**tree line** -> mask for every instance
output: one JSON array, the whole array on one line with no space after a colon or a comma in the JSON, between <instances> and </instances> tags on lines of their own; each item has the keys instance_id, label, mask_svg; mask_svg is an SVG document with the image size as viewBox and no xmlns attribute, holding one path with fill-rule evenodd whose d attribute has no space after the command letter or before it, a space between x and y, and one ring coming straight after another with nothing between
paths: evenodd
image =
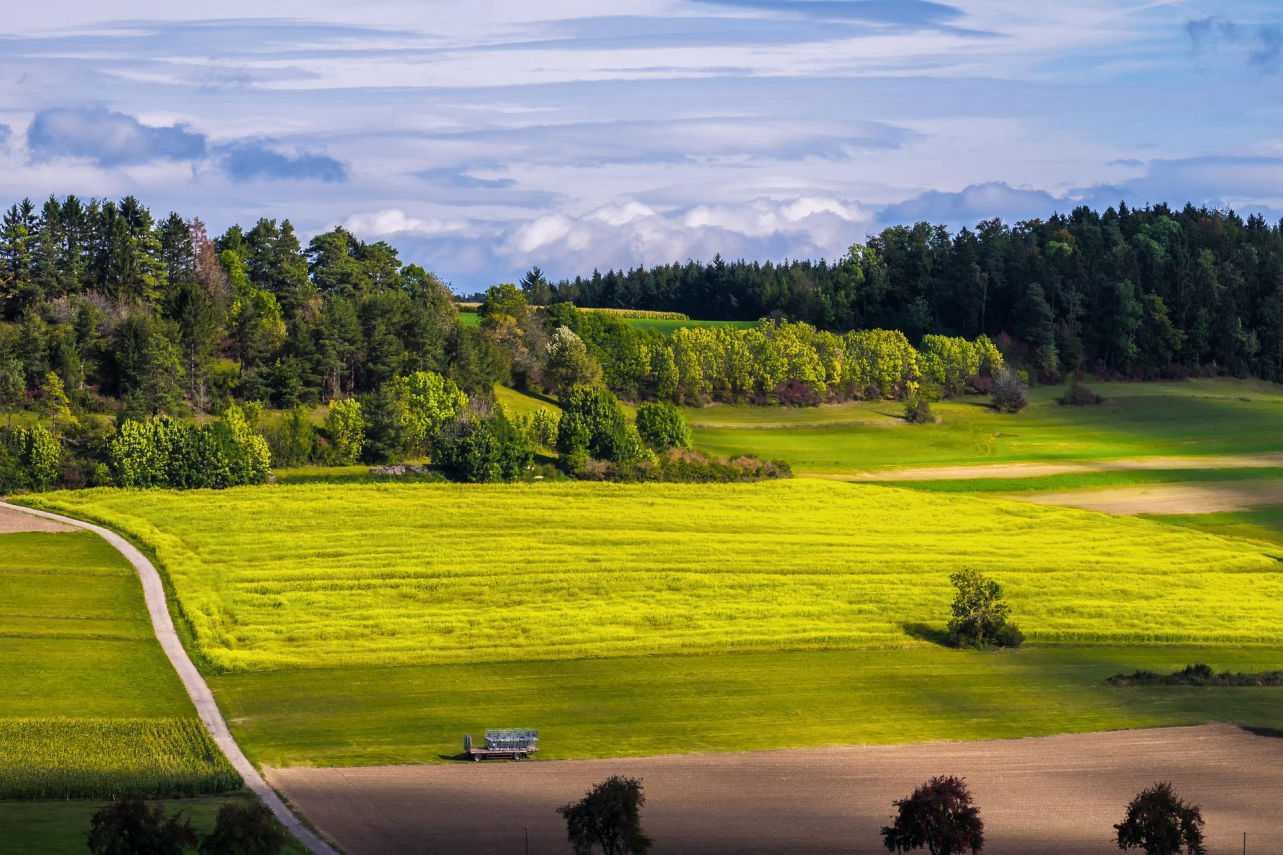
<instances>
[{"instance_id":1,"label":"tree line","mask_svg":"<svg viewBox=\"0 0 1283 855\"><path fill-rule=\"evenodd\" d=\"M1205 370L1283 380L1283 228L1254 215L1245 220L1232 211L1158 205L1137 209L1122 205L1099 212L1086 207L1009 226L994 218L955 232L923 222L886 228L835 261L794 260L779 264L715 259L611 271L550 283L541 275L527 277L523 284L532 302L674 311L705 319L742 320L780 316L836 331L880 328L900 330L913 342L930 333L975 338L984 334L1005 344L1034 370L1051 378L1081 369L1139 378L1172 377Z\"/></svg>"}]
</instances>

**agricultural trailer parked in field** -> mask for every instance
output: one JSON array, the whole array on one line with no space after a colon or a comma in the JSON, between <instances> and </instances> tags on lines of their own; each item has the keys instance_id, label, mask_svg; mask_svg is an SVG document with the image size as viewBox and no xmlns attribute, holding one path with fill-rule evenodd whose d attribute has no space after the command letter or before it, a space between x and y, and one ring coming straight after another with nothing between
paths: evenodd
<instances>
[{"instance_id":1,"label":"agricultural trailer parked in field","mask_svg":"<svg viewBox=\"0 0 1283 855\"><path fill-rule=\"evenodd\" d=\"M464 755L475 762L484 759L508 759L521 760L538 751L538 731L530 729L487 729L482 747L474 745L470 735L464 734Z\"/></svg>"}]
</instances>

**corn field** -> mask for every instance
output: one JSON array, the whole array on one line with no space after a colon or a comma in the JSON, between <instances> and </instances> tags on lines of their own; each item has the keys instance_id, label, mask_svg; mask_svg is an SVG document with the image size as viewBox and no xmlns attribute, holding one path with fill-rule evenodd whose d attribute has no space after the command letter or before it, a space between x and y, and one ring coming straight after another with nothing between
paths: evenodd
<instances>
[{"instance_id":1,"label":"corn field","mask_svg":"<svg viewBox=\"0 0 1283 855\"><path fill-rule=\"evenodd\" d=\"M238 790L242 783L238 774L232 769L197 718L154 719L0 719L0 799L112 798L129 793L152 797L193 796Z\"/></svg>"}]
</instances>

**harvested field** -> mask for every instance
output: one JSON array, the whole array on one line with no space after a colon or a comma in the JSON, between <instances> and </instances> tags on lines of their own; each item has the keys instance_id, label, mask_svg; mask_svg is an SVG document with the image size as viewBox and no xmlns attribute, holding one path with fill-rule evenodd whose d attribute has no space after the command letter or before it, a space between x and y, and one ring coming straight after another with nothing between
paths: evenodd
<instances>
[{"instance_id":1,"label":"harvested field","mask_svg":"<svg viewBox=\"0 0 1283 855\"><path fill-rule=\"evenodd\" d=\"M61 523L43 519L18 511L0 507L0 534L7 534L27 532L75 532L76 528Z\"/></svg>"},{"instance_id":2,"label":"harvested field","mask_svg":"<svg viewBox=\"0 0 1283 855\"><path fill-rule=\"evenodd\" d=\"M993 855L1095 855L1117 849L1110 838L1129 798L1157 780L1170 780L1182 796L1202 806L1209 852L1239 852L1245 831L1252 855L1280 852L1276 795L1283 786L1283 740L1255 735L1228 725L1057 736L1018 740L600 760L329 769L313 768L266 769L268 780L351 855L404 851L427 853L522 853L524 829L529 828L531 853L562 853L568 848L556 807L577 798L592 784L614 773L642 777L647 801L643 820L658 853L873 853L883 851L878 831L891 817L891 802L933 774L965 775L986 821L986 853Z\"/></svg>"},{"instance_id":3,"label":"harvested field","mask_svg":"<svg viewBox=\"0 0 1283 855\"><path fill-rule=\"evenodd\" d=\"M1243 511L1261 507L1283 506L1283 482L1164 484L1098 489L1073 490L1010 495L1006 497L1037 504L1070 507L1119 515L1149 514L1166 515L1188 515Z\"/></svg>"},{"instance_id":4,"label":"harvested field","mask_svg":"<svg viewBox=\"0 0 1283 855\"><path fill-rule=\"evenodd\" d=\"M1071 461L1048 463L1018 463L915 467L849 474L839 474L818 476L834 480L865 482L925 481L997 478L1026 478L1099 472L1213 469L1273 468L1283 466L1283 453L1263 453L1251 455L1222 455L1191 457L1158 457L1089 461Z\"/></svg>"}]
</instances>

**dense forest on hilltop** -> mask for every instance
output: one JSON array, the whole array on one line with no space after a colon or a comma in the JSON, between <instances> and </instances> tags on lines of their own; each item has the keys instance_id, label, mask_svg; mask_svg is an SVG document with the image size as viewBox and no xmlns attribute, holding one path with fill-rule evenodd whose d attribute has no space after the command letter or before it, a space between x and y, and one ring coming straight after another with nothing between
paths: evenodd
<instances>
[{"instance_id":1,"label":"dense forest on hilltop","mask_svg":"<svg viewBox=\"0 0 1283 855\"><path fill-rule=\"evenodd\" d=\"M691 456L658 455L689 444L672 404L717 401L801 405L869 397L902 398L925 419L925 402L940 396L992 391L1018 409L1022 376L1045 381L1082 369L1137 379L1220 372L1283 379L1283 232L1260 219L1195 208L1089 211L1008 227L995 220L956 234L926 224L889 228L835 262L669 264L550 284L537 269L482 293L475 323L463 323L455 296L435 274L402 260L387 242L365 242L339 227L301 243L290 222L267 219L210 238L200 220L173 213L158 221L137 199L83 201L73 196L12 205L0 221L0 414L23 414L18 426L0 432L0 489L86 484L220 486L264 480L271 465L433 460L467 480L509 479L528 472L535 449L557 450L572 472L592 477L762 478L762 465L717 469ZM564 415L508 419L493 402L496 383L558 396ZM757 320L750 328L685 325L666 335L601 307L683 312L699 319ZM659 406L634 426L614 396Z\"/></svg>"},{"instance_id":2,"label":"dense forest on hilltop","mask_svg":"<svg viewBox=\"0 0 1283 855\"><path fill-rule=\"evenodd\" d=\"M955 233L926 223L887 228L837 261L794 261L781 264L715 260L600 273L556 283L528 282L532 303L570 301L582 307L615 307L675 311L705 319L748 320L775 315L835 330L882 328L902 331L915 343L926 333L1004 339L1029 367L1051 376L1076 369L1101 370L1127 377L1177 376L1203 369L1283 380L1283 229L1254 215L1245 221L1233 212L1190 207L1176 211L1164 205L1135 210L1123 205L1099 213L1083 206L1070 213L1009 226L995 219Z\"/></svg>"}]
</instances>

